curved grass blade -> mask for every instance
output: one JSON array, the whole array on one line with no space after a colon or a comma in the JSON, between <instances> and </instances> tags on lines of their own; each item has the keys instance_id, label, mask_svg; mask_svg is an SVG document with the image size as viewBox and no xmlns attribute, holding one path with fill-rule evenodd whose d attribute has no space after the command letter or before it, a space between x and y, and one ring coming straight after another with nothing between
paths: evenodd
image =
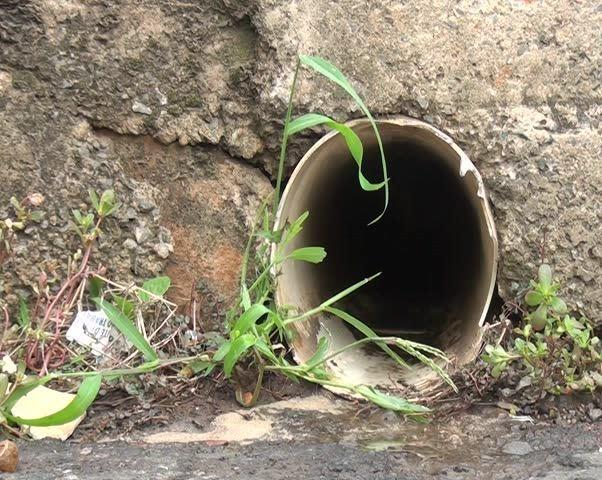
<instances>
[{"instance_id":1,"label":"curved grass blade","mask_svg":"<svg viewBox=\"0 0 602 480\"><path fill-rule=\"evenodd\" d=\"M158 359L158 355L148 342L138 330L135 326L132 321L127 318L123 313L111 304L101 299L96 298L94 301L103 311L114 326L143 354L146 359L150 361Z\"/></svg>"},{"instance_id":2,"label":"curved grass blade","mask_svg":"<svg viewBox=\"0 0 602 480\"><path fill-rule=\"evenodd\" d=\"M364 385L360 385L353 388L354 391L373 403L385 409L402 412L403 414L410 415L423 415L429 413L430 409L421 405L415 404L401 398L383 393L372 387Z\"/></svg>"},{"instance_id":3,"label":"curved grass blade","mask_svg":"<svg viewBox=\"0 0 602 480\"><path fill-rule=\"evenodd\" d=\"M329 343L327 337L321 337L318 342L318 345L313 355L305 363L309 371L316 366L323 362L329 347Z\"/></svg>"},{"instance_id":4,"label":"curved grass blade","mask_svg":"<svg viewBox=\"0 0 602 480\"><path fill-rule=\"evenodd\" d=\"M239 332L235 335L240 335L244 334L263 316L270 313L270 310L262 304L254 304L241 315L234 325L231 330L232 333Z\"/></svg>"},{"instance_id":5,"label":"curved grass blade","mask_svg":"<svg viewBox=\"0 0 602 480\"><path fill-rule=\"evenodd\" d=\"M23 298L19 298L19 308L18 323L22 330L26 330L30 325L31 321L27 304Z\"/></svg>"},{"instance_id":6,"label":"curved grass blade","mask_svg":"<svg viewBox=\"0 0 602 480\"><path fill-rule=\"evenodd\" d=\"M366 191L375 191L380 189L387 185L385 181L378 183L372 183L364 176L362 171L363 155L363 146L361 140L353 130L346 125L339 123L328 117L323 115L313 113L309 113L294 120L289 124L288 133L291 135L305 129L320 125L325 125L339 132L343 137L352 156L358 167L358 177L361 188Z\"/></svg>"},{"instance_id":7,"label":"curved grass blade","mask_svg":"<svg viewBox=\"0 0 602 480\"><path fill-rule=\"evenodd\" d=\"M43 385L47 383L51 380L51 376L46 376L41 378L35 377L28 377L26 381L17 387L8 398L2 405L3 410L7 412L11 412L10 411L19 399L26 395L32 390L38 386Z\"/></svg>"},{"instance_id":8,"label":"curved grass blade","mask_svg":"<svg viewBox=\"0 0 602 480\"><path fill-rule=\"evenodd\" d=\"M326 250L322 247L304 247L297 249L288 254L286 258L292 260L305 261L311 263L317 264L322 262L326 256Z\"/></svg>"},{"instance_id":9,"label":"curved grass blade","mask_svg":"<svg viewBox=\"0 0 602 480\"><path fill-rule=\"evenodd\" d=\"M60 425L70 422L77 419L83 415L95 399L100 389L102 376L99 374L87 378L83 380L74 399L64 408L50 415L41 418L33 419L28 419L6 415L10 420L20 425L25 425L42 427Z\"/></svg>"},{"instance_id":10,"label":"curved grass blade","mask_svg":"<svg viewBox=\"0 0 602 480\"><path fill-rule=\"evenodd\" d=\"M212 360L215 362L219 362L223 360L230 350L232 345L231 341L227 340L229 341L224 342L218 349L213 356Z\"/></svg>"},{"instance_id":11,"label":"curved grass blade","mask_svg":"<svg viewBox=\"0 0 602 480\"><path fill-rule=\"evenodd\" d=\"M442 369L440 365L436 363L433 359L429 358L412 345L408 342L402 339L397 339L396 345L409 354L413 356L422 363L431 369L436 373L457 393L458 389L448 374Z\"/></svg>"},{"instance_id":12,"label":"curved grass blade","mask_svg":"<svg viewBox=\"0 0 602 480\"><path fill-rule=\"evenodd\" d=\"M230 348L225 356L223 361L224 365L223 368L226 378L230 378L234 366L243 353L244 353L255 344L257 337L251 334L244 334L232 341Z\"/></svg>"},{"instance_id":13,"label":"curved grass blade","mask_svg":"<svg viewBox=\"0 0 602 480\"><path fill-rule=\"evenodd\" d=\"M370 112L360 97L344 75L333 65L325 59L318 57L304 55L300 55L299 58L301 63L311 68L324 76L339 86L351 96L369 120L375 133L381 156L381 164L383 173L384 189L384 193L385 197L383 210L379 216L369 223L372 224L378 221L384 214L388 206L389 200L389 193L387 167L382 140L376 123Z\"/></svg>"},{"instance_id":14,"label":"curved grass blade","mask_svg":"<svg viewBox=\"0 0 602 480\"><path fill-rule=\"evenodd\" d=\"M317 307L311 309L297 316L284 320L283 325L286 326L292 323L304 320L316 314L320 313L329 307L376 278L380 276L382 272L378 272L372 276L364 279L338 293L321 304Z\"/></svg>"},{"instance_id":15,"label":"curved grass blade","mask_svg":"<svg viewBox=\"0 0 602 480\"><path fill-rule=\"evenodd\" d=\"M366 337L369 338L378 337L378 334L367 325L351 315L344 311L334 307L325 307L325 311L335 315L355 328ZM400 365L409 369L409 365L396 353L386 344L382 342L377 341L373 342L386 353Z\"/></svg>"}]
</instances>

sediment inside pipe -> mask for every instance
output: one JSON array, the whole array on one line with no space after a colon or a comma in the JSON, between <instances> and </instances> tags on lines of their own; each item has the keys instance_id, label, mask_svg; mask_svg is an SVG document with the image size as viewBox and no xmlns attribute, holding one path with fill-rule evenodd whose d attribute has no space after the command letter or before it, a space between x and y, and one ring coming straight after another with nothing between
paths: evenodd
<instances>
[{"instance_id":1,"label":"sediment inside pipe","mask_svg":"<svg viewBox=\"0 0 602 480\"><path fill-rule=\"evenodd\" d=\"M306 210L310 213L305 228L290 247L325 246L328 255L322 264L314 265L303 262L285 262L278 280L277 301L283 305L292 305L300 311L308 310L363 278L382 271L379 277L336 305L361 320L382 336L399 336L441 348L458 365L475 358L481 338L481 328L491 297L495 280L497 249L495 229L480 175L465 154L445 135L427 124L407 117L378 122L389 167L390 204L383 218L374 225L367 226L383 208L383 192L364 192L357 182L357 169L340 135L330 134L319 141L299 163L282 196L277 223L293 220ZM402 369L378 349L368 346L348 351L329 362L328 368L336 378L388 388L398 382L424 388L435 379L431 371L418 365L411 369ZM320 315L296 326L296 336L292 344L296 360L303 362L314 353L319 336L327 335L332 352L361 336L335 316ZM378 147L371 126L365 120L351 123L364 145L364 174L374 180L382 177Z\"/></svg>"}]
</instances>

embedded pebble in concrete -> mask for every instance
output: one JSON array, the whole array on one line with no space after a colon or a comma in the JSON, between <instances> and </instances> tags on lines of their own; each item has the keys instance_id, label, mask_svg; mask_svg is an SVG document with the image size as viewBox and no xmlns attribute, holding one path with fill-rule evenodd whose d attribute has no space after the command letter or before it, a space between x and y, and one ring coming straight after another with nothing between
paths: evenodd
<instances>
[{"instance_id":1,"label":"embedded pebble in concrete","mask_svg":"<svg viewBox=\"0 0 602 480\"><path fill-rule=\"evenodd\" d=\"M533 450L529 443L522 441L513 441L504 445L502 449L503 452L512 455L526 455L532 452Z\"/></svg>"}]
</instances>

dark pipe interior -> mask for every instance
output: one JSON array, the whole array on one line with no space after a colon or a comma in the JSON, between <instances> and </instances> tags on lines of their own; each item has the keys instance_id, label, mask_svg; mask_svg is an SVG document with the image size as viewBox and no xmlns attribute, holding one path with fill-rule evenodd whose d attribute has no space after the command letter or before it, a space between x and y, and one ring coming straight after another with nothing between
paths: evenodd
<instances>
[{"instance_id":1,"label":"dark pipe interior","mask_svg":"<svg viewBox=\"0 0 602 480\"><path fill-rule=\"evenodd\" d=\"M306 207L310 212L310 220L304 232L304 245L324 245L328 253L325 262L312 270L312 279L324 300L361 279L380 271L382 275L338 304L382 335L397 335L443 348L455 340L451 329L459 330L474 291L475 282L481 280L479 271L482 254L478 214L469 199L470 194L457 169L424 142L415 140L385 140L385 150L388 161L390 184L390 204L385 216L373 226L366 225L382 211L383 192L365 192L358 186L356 165L353 161L337 162L340 166L337 171L322 177L312 188L311 204ZM364 172L368 178L377 179L382 177L377 146L366 147Z\"/></svg>"}]
</instances>

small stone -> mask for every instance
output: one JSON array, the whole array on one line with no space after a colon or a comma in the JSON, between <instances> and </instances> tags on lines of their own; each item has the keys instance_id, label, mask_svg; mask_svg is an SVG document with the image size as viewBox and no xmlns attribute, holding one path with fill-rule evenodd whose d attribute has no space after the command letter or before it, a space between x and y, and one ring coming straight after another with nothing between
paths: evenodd
<instances>
[{"instance_id":1,"label":"small stone","mask_svg":"<svg viewBox=\"0 0 602 480\"><path fill-rule=\"evenodd\" d=\"M142 244L146 242L152 238L152 232L147 227L143 226L140 226L135 228L134 234L136 239L137 244Z\"/></svg>"},{"instance_id":2,"label":"small stone","mask_svg":"<svg viewBox=\"0 0 602 480\"><path fill-rule=\"evenodd\" d=\"M135 100L132 105L132 111L143 114L147 115L151 115L152 111L149 107L142 103L137 100Z\"/></svg>"},{"instance_id":3,"label":"small stone","mask_svg":"<svg viewBox=\"0 0 602 480\"><path fill-rule=\"evenodd\" d=\"M529 443L522 441L511 441L504 445L502 451L507 454L514 455L522 455L520 456L526 455L532 452L533 450Z\"/></svg>"},{"instance_id":4,"label":"small stone","mask_svg":"<svg viewBox=\"0 0 602 480\"><path fill-rule=\"evenodd\" d=\"M141 199L138 205L139 209L143 212L148 212L154 209L156 205L151 200L147 199Z\"/></svg>"},{"instance_id":5,"label":"small stone","mask_svg":"<svg viewBox=\"0 0 602 480\"><path fill-rule=\"evenodd\" d=\"M19 454L18 449L15 443L9 440L4 440L6 441L0 442L0 472L15 472L16 470L19 459Z\"/></svg>"},{"instance_id":6,"label":"small stone","mask_svg":"<svg viewBox=\"0 0 602 480\"><path fill-rule=\"evenodd\" d=\"M588 415L592 421L596 421L602 418L602 409L598 408L590 408L588 412Z\"/></svg>"},{"instance_id":7,"label":"small stone","mask_svg":"<svg viewBox=\"0 0 602 480\"><path fill-rule=\"evenodd\" d=\"M126 239L123 244L123 247L127 249L128 250L134 250L137 248L137 244L136 241L130 238L131 239Z\"/></svg>"},{"instance_id":8,"label":"small stone","mask_svg":"<svg viewBox=\"0 0 602 480\"><path fill-rule=\"evenodd\" d=\"M158 88L156 88L156 92L159 100L160 105L165 106L163 105L167 105L168 101L168 99L166 95L161 92Z\"/></svg>"},{"instance_id":9,"label":"small stone","mask_svg":"<svg viewBox=\"0 0 602 480\"><path fill-rule=\"evenodd\" d=\"M425 110L427 109L429 105L429 101L428 99L424 97L418 96L416 99L417 102L421 109Z\"/></svg>"},{"instance_id":10,"label":"small stone","mask_svg":"<svg viewBox=\"0 0 602 480\"><path fill-rule=\"evenodd\" d=\"M92 452L92 448L88 447L85 447L87 448L83 448L80 452L80 455L84 456L88 455Z\"/></svg>"},{"instance_id":11,"label":"small stone","mask_svg":"<svg viewBox=\"0 0 602 480\"><path fill-rule=\"evenodd\" d=\"M155 244L153 248L157 255L162 258L165 259L169 257L170 253L174 252L173 251L173 246L170 244L161 242L157 244Z\"/></svg>"}]
</instances>

